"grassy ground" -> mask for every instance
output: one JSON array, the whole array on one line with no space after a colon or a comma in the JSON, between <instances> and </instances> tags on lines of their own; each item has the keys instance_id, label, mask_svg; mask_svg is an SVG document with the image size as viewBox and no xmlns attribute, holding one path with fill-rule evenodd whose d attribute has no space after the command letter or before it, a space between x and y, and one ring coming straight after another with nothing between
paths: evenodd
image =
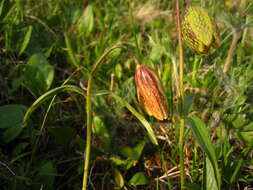
<instances>
[{"instance_id":1,"label":"grassy ground","mask_svg":"<svg viewBox=\"0 0 253 190\"><path fill-rule=\"evenodd\" d=\"M88 179L89 189L103 190L120 189L180 189L180 172L178 144L179 138L179 118L184 115L186 121L184 139L185 188L194 190L201 189L253 189L253 154L252 150L253 140L253 29L253 3L249 0L224 0L216 1L192 0L193 4L207 8L217 21L222 41L221 47L211 51L208 56L197 56L184 45L185 72L183 80L185 97L183 114L179 108L180 100L178 92L178 46L174 2L158 0L151 1L123 0L100 1L38 0L1 0L0 6L0 186L2 190L51 189L82 189L87 119L86 114L86 94L88 78L94 64L100 59L104 52L117 44L124 44L124 48L116 49L106 56L94 75L92 90L92 137L90 165ZM134 79L136 62L153 68L158 74L162 81L169 105L169 119L165 121L158 121L143 112L137 100ZM134 117L137 112L147 119L148 123L152 126L159 145L154 145L151 141L140 117ZM181 1L181 13L186 10L186 4ZM120 101L110 94L111 90L120 97ZM128 110L132 106L136 111Z\"/></svg>"}]
</instances>

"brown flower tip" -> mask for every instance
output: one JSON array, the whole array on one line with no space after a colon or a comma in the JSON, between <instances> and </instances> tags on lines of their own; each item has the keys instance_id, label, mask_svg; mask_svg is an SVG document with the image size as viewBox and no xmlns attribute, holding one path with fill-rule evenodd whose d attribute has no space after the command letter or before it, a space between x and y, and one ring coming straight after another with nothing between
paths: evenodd
<instances>
[{"instance_id":1,"label":"brown flower tip","mask_svg":"<svg viewBox=\"0 0 253 190\"><path fill-rule=\"evenodd\" d=\"M137 97L140 104L147 114L154 117L159 120L163 120L168 118L168 106L166 98L166 96L162 87L161 82L156 73L150 68L146 66L141 65L137 65L137 67L135 75L135 81L137 93Z\"/></svg>"},{"instance_id":2,"label":"brown flower tip","mask_svg":"<svg viewBox=\"0 0 253 190\"><path fill-rule=\"evenodd\" d=\"M199 7L189 7L183 19L182 24L182 33L184 40L190 49L196 53L202 55L206 55L209 53L210 47L217 48L221 45L221 41L217 25L214 19L209 13L206 9Z\"/></svg>"}]
</instances>

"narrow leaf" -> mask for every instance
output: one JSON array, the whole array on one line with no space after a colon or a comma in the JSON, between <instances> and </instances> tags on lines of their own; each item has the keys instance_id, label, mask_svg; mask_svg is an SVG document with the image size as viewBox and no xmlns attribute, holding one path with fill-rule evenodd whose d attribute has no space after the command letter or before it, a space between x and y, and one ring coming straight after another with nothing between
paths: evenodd
<instances>
[{"instance_id":1,"label":"narrow leaf","mask_svg":"<svg viewBox=\"0 0 253 190\"><path fill-rule=\"evenodd\" d=\"M206 157L206 173L205 171L206 177L205 176L206 182L206 190L219 190L218 185L216 180L215 175L214 169L208 157Z\"/></svg>"},{"instance_id":2,"label":"narrow leaf","mask_svg":"<svg viewBox=\"0 0 253 190\"><path fill-rule=\"evenodd\" d=\"M153 144L158 145L158 143L153 130L152 128L146 119L139 113L129 104L125 100L113 93L111 93L112 97L114 98L127 108L144 126L147 131L148 135L150 139Z\"/></svg>"},{"instance_id":3,"label":"narrow leaf","mask_svg":"<svg viewBox=\"0 0 253 190\"><path fill-rule=\"evenodd\" d=\"M188 120L189 124L193 133L193 134L201 147L203 149L207 156L210 161L214 171L216 180L218 185L219 188L221 183L220 180L219 170L218 166L217 159L215 152L215 150L211 141L210 135L204 123L201 119L196 116L192 116L194 117L188 118Z\"/></svg>"},{"instance_id":4,"label":"narrow leaf","mask_svg":"<svg viewBox=\"0 0 253 190\"><path fill-rule=\"evenodd\" d=\"M42 95L30 106L26 112L24 117L23 119L23 123L22 127L25 127L26 125L27 120L28 120L33 112L43 103L48 99L53 96L61 92L65 91L74 92L79 94L83 96L84 96L85 92L85 91L80 88L76 86L70 85L63 85L65 86L58 87L51 90Z\"/></svg>"},{"instance_id":5,"label":"narrow leaf","mask_svg":"<svg viewBox=\"0 0 253 190\"><path fill-rule=\"evenodd\" d=\"M114 180L116 184L115 190L116 189L121 189L124 185L124 179L120 171L116 169L114 169Z\"/></svg>"},{"instance_id":6,"label":"narrow leaf","mask_svg":"<svg viewBox=\"0 0 253 190\"><path fill-rule=\"evenodd\" d=\"M86 37L90 36L91 33L93 29L94 25L94 18L93 9L92 5L88 5L85 10L79 21L78 27L79 35L83 35L83 33Z\"/></svg>"},{"instance_id":7,"label":"narrow leaf","mask_svg":"<svg viewBox=\"0 0 253 190\"><path fill-rule=\"evenodd\" d=\"M30 41L31 36L32 32L32 28L33 30L32 26L29 26L25 35L22 45L18 54L19 56L24 52Z\"/></svg>"},{"instance_id":8,"label":"narrow leaf","mask_svg":"<svg viewBox=\"0 0 253 190\"><path fill-rule=\"evenodd\" d=\"M67 34L66 33L64 34L65 42L66 46L68 55L72 64L77 68L81 67L80 66L77 59L76 58L73 52L73 48L72 47L71 42Z\"/></svg>"}]
</instances>

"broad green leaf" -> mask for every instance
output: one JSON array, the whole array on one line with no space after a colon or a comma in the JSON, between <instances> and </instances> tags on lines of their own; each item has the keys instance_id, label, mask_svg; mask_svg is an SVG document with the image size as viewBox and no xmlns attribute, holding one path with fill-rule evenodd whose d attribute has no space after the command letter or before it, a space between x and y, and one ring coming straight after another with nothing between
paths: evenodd
<instances>
[{"instance_id":1,"label":"broad green leaf","mask_svg":"<svg viewBox=\"0 0 253 190\"><path fill-rule=\"evenodd\" d=\"M116 184L116 187L113 189L121 189L124 185L124 179L121 173L118 169L114 169L114 180Z\"/></svg>"},{"instance_id":2,"label":"broad green leaf","mask_svg":"<svg viewBox=\"0 0 253 190\"><path fill-rule=\"evenodd\" d=\"M9 128L2 133L0 138L4 143L8 143L15 139L22 131L23 127L22 129L21 125L16 125L16 126Z\"/></svg>"},{"instance_id":3,"label":"broad green leaf","mask_svg":"<svg viewBox=\"0 0 253 190\"><path fill-rule=\"evenodd\" d=\"M46 130L50 131L48 132L55 137L56 143L61 144L59 145L64 145L64 146L68 145L68 142L69 144L71 140L75 138L76 134L77 134L75 129L71 127L59 126L61 127L50 127Z\"/></svg>"},{"instance_id":4,"label":"broad green leaf","mask_svg":"<svg viewBox=\"0 0 253 190\"><path fill-rule=\"evenodd\" d=\"M220 176L219 171L216 154L215 151L213 144L212 144L209 132L204 123L201 119L196 116L192 116L194 117L188 118L188 121L194 136L197 141L206 154L211 163L212 166L215 174L215 178L219 188L221 183L220 180Z\"/></svg>"},{"instance_id":5,"label":"broad green leaf","mask_svg":"<svg viewBox=\"0 0 253 190\"><path fill-rule=\"evenodd\" d=\"M24 81L27 86L32 90L32 92L38 95L40 95L47 91L50 87L53 81L54 75L54 70L53 66L51 66L44 55L40 53L38 53L33 55L32 55L29 60L26 69L25 67L24 77Z\"/></svg>"},{"instance_id":6,"label":"broad green leaf","mask_svg":"<svg viewBox=\"0 0 253 190\"><path fill-rule=\"evenodd\" d=\"M140 157L142 152L145 145L145 142L144 141L140 141L136 146L132 148L133 147L126 146L120 149L120 153L126 157L127 158L134 160L137 160L135 161L139 160Z\"/></svg>"},{"instance_id":7,"label":"broad green leaf","mask_svg":"<svg viewBox=\"0 0 253 190\"><path fill-rule=\"evenodd\" d=\"M214 169L208 157L206 157L206 163L205 161L206 167L205 166L206 172L205 170L206 178L205 176L206 181L205 183L206 185L206 190L219 190L219 185L218 187L217 181L215 175Z\"/></svg>"},{"instance_id":8,"label":"broad green leaf","mask_svg":"<svg viewBox=\"0 0 253 190\"><path fill-rule=\"evenodd\" d=\"M57 171L52 161L48 161L40 167L37 175L36 178L37 183L43 185L44 189L50 190L54 190L54 184L55 176L57 175Z\"/></svg>"},{"instance_id":9,"label":"broad green leaf","mask_svg":"<svg viewBox=\"0 0 253 190\"><path fill-rule=\"evenodd\" d=\"M138 119L144 126L147 131L148 135L150 139L153 144L158 145L158 143L153 130L152 128L146 119L131 106L130 104L120 97L113 93L111 93L111 96L121 103L123 105Z\"/></svg>"},{"instance_id":10,"label":"broad green leaf","mask_svg":"<svg viewBox=\"0 0 253 190\"><path fill-rule=\"evenodd\" d=\"M129 181L129 184L132 185L144 185L148 183L148 180L144 172L138 172L135 174L134 175Z\"/></svg>"},{"instance_id":11,"label":"broad green leaf","mask_svg":"<svg viewBox=\"0 0 253 190\"><path fill-rule=\"evenodd\" d=\"M25 114L25 112L27 109L27 107L23 105L15 104L11 104L9 105L5 105L0 107L0 128L6 128L6 130L2 132L2 133L0 136L0 140L5 143L8 143L15 139L20 133L22 130L21 123L22 125L22 119Z\"/></svg>"},{"instance_id":12,"label":"broad green leaf","mask_svg":"<svg viewBox=\"0 0 253 190\"><path fill-rule=\"evenodd\" d=\"M148 36L149 40L149 44L150 44L152 48L150 53L149 56L152 61L156 61L160 60L162 55L166 52L165 48L160 42L156 42L151 36Z\"/></svg>"},{"instance_id":13,"label":"broad green leaf","mask_svg":"<svg viewBox=\"0 0 253 190\"><path fill-rule=\"evenodd\" d=\"M10 104L8 105L0 106L0 128L9 128L17 126L17 125L21 124L23 117L27 109L27 107L23 105L17 104Z\"/></svg>"},{"instance_id":14,"label":"broad green leaf","mask_svg":"<svg viewBox=\"0 0 253 190\"><path fill-rule=\"evenodd\" d=\"M96 116L93 117L93 122L94 126L92 128L94 134L103 138L103 143L102 143L103 145L102 146L107 150L109 150L111 144L111 140L110 135L103 121L100 117Z\"/></svg>"},{"instance_id":15,"label":"broad green leaf","mask_svg":"<svg viewBox=\"0 0 253 190\"><path fill-rule=\"evenodd\" d=\"M93 29L94 25L94 16L93 9L92 5L88 5L85 10L79 21L78 25L78 29L79 35L85 35L86 37L90 36L91 33Z\"/></svg>"},{"instance_id":16,"label":"broad green leaf","mask_svg":"<svg viewBox=\"0 0 253 190\"><path fill-rule=\"evenodd\" d=\"M29 26L26 32L22 45L18 54L19 56L24 52L30 41L31 36L33 27L31 26Z\"/></svg>"},{"instance_id":17,"label":"broad green leaf","mask_svg":"<svg viewBox=\"0 0 253 190\"><path fill-rule=\"evenodd\" d=\"M124 156L127 160L127 162L124 166L125 169L127 170L132 167L134 167L137 163L142 153L144 147L146 143L144 141L140 141L135 147L126 146L121 148L120 150L120 154Z\"/></svg>"},{"instance_id":18,"label":"broad green leaf","mask_svg":"<svg viewBox=\"0 0 253 190\"><path fill-rule=\"evenodd\" d=\"M163 46L157 45L153 47L152 48L150 55L150 59L153 61L157 61L160 60L165 50L165 48Z\"/></svg>"}]
</instances>

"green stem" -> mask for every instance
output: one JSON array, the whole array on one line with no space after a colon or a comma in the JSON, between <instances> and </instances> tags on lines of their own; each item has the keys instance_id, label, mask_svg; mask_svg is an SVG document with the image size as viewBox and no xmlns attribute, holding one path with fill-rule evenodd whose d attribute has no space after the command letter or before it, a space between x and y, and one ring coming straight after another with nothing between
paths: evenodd
<instances>
[{"instance_id":1,"label":"green stem","mask_svg":"<svg viewBox=\"0 0 253 190\"><path fill-rule=\"evenodd\" d=\"M56 95L54 95L50 102L50 103L47 109L41 125L39 135L35 141L33 139L32 142L33 146L32 148L30 164L34 163L33 162L34 156L37 150L38 144L44 128L45 128L46 121L49 113L52 107L54 101L56 97ZM80 69L81 71L81 67L80 67L77 69L72 73L71 74L63 83L61 86L62 87L69 82L70 78L71 80L72 78ZM33 137L36 138L36 137L37 136Z\"/></svg>"},{"instance_id":2,"label":"green stem","mask_svg":"<svg viewBox=\"0 0 253 190\"><path fill-rule=\"evenodd\" d=\"M183 144L184 136L185 120L182 116L180 120L180 121L179 142L179 148L180 164L180 179L181 189L184 189L185 174L184 167L184 142Z\"/></svg>"},{"instance_id":3,"label":"green stem","mask_svg":"<svg viewBox=\"0 0 253 190\"><path fill-rule=\"evenodd\" d=\"M92 107L91 100L92 94L91 96L92 83L95 71L109 53L114 50L118 48L122 48L124 46L122 45L115 45L104 53L99 59L93 66L91 72L89 76L88 81L86 96L86 109L87 119L86 138L86 147L84 157L84 168L83 183L82 190L87 190L88 182L88 174L90 158L91 147L91 143L92 119Z\"/></svg>"},{"instance_id":4,"label":"green stem","mask_svg":"<svg viewBox=\"0 0 253 190\"><path fill-rule=\"evenodd\" d=\"M181 110L180 118L179 145L178 143L179 147L180 167L180 182L181 190L185 189L184 188L185 179L184 162L184 150L183 152L184 146L184 130L185 126L184 109L184 87L183 83L184 73L184 56L182 42L181 24L180 19L180 13L179 0L176 0L176 13L177 29L178 37L179 57L179 86L181 103L180 104L180 112Z\"/></svg>"}]
</instances>

